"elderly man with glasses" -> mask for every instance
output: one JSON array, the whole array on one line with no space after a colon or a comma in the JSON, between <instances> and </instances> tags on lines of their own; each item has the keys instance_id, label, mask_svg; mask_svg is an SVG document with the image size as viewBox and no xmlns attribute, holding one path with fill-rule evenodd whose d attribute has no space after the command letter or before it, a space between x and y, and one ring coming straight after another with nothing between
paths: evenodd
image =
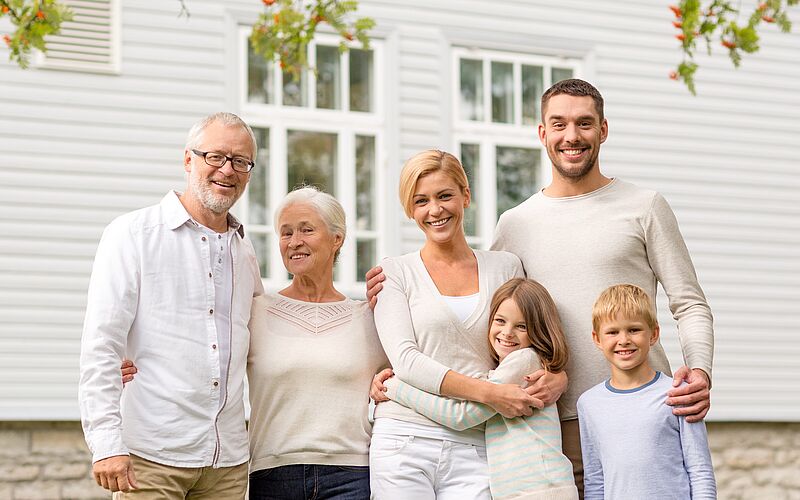
<instances>
[{"instance_id":1,"label":"elderly man with glasses","mask_svg":"<svg viewBox=\"0 0 800 500\"><path fill-rule=\"evenodd\" d=\"M116 493L114 498L244 498L247 484L248 442L243 403L243 387L249 341L248 324L252 297L264 293L252 244L244 238L243 227L228 211L245 190L256 155L256 141L251 128L233 113L217 113L201 119L190 129L183 158L188 183L184 193L170 192L156 205L120 216L105 229L97 251L90 282L82 342L79 398L85 438L93 454L93 472L98 484ZM139 374L123 391L119 364L124 357L135 359Z\"/></svg>"}]
</instances>

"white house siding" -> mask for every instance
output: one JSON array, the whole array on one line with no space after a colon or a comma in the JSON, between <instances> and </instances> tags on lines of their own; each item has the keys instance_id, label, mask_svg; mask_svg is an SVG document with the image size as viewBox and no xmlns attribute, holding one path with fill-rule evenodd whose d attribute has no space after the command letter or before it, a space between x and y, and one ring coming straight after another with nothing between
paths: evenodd
<instances>
[{"instance_id":1,"label":"white house siding","mask_svg":"<svg viewBox=\"0 0 800 500\"><path fill-rule=\"evenodd\" d=\"M794 151L800 131L800 35L765 34L760 54L745 57L742 69L735 71L719 49L715 58L700 57L699 97L691 97L682 85L666 78L680 58L666 1L523 1L363 0L359 11L378 20L377 35L386 41L385 86L387 172L382 192L388 210L382 219L390 225L388 255L418 249L421 234L403 215L397 200L396 179L403 160L423 148L452 149L452 82L450 49L454 46L580 58L584 75L604 93L611 133L601 155L604 172L662 191L675 209L715 314L717 339L712 418L719 420L800 420L798 346L790 332L800 318L795 304L800 295L799 200ZM6 61L6 51L0 50L0 344L0 419L76 419L76 389L79 340L91 261L102 229L115 215L156 202L167 189L183 186L180 156L186 130L197 117L221 109L236 110L238 81L236 25L251 23L262 6L255 0L188 2L191 18L178 18L178 1L122 1L122 54L120 75L19 69ZM663 339L675 366L681 364L673 323L662 310Z\"/></svg>"}]
</instances>

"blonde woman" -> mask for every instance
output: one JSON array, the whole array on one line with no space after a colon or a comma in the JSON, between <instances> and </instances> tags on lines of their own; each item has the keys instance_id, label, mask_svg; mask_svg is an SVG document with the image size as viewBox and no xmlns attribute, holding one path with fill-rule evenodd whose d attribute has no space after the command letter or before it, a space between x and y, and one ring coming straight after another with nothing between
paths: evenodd
<instances>
[{"instance_id":1,"label":"blonde woman","mask_svg":"<svg viewBox=\"0 0 800 500\"><path fill-rule=\"evenodd\" d=\"M463 228L464 209L470 205L470 192L466 176L460 162L450 153L429 149L407 160L400 177L400 198L407 216L415 221L426 237L421 250L381 262L385 279L375 311L375 322L381 342L397 378L426 392L482 402L509 416L531 415L531 407L542 403L514 384L499 385L475 378L486 374L495 364L485 338L491 297L498 287L511 278L524 276L520 260L510 253L474 250L468 246ZM370 483L375 499L444 499L448 498L491 499L483 425L458 432L431 421L415 411L392 401L385 401L377 405L370 452Z\"/></svg>"}]
</instances>

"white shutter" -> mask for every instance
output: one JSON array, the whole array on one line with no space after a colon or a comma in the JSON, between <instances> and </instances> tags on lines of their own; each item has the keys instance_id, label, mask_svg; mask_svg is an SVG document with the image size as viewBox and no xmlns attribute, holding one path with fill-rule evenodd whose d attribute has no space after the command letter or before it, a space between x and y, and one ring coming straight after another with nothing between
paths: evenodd
<instances>
[{"instance_id":1,"label":"white shutter","mask_svg":"<svg viewBox=\"0 0 800 500\"><path fill-rule=\"evenodd\" d=\"M110 73L119 73L119 2L115 0L63 0L73 13L73 20L62 23L61 33L47 38L47 51L43 57L41 66L47 68Z\"/></svg>"}]
</instances>

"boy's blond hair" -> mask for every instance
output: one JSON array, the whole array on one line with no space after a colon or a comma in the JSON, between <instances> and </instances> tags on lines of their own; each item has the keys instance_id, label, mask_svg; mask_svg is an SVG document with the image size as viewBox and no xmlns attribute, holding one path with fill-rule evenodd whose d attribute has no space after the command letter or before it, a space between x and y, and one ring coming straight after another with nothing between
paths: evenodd
<instances>
[{"instance_id":1,"label":"boy's blond hair","mask_svg":"<svg viewBox=\"0 0 800 500\"><path fill-rule=\"evenodd\" d=\"M610 287L603 291L595 302L592 312L592 324L594 332L599 332L602 322L613 318L620 313L623 317L643 319L651 330L655 329L658 325L657 315L649 296L642 288L631 284L619 284Z\"/></svg>"}]
</instances>

